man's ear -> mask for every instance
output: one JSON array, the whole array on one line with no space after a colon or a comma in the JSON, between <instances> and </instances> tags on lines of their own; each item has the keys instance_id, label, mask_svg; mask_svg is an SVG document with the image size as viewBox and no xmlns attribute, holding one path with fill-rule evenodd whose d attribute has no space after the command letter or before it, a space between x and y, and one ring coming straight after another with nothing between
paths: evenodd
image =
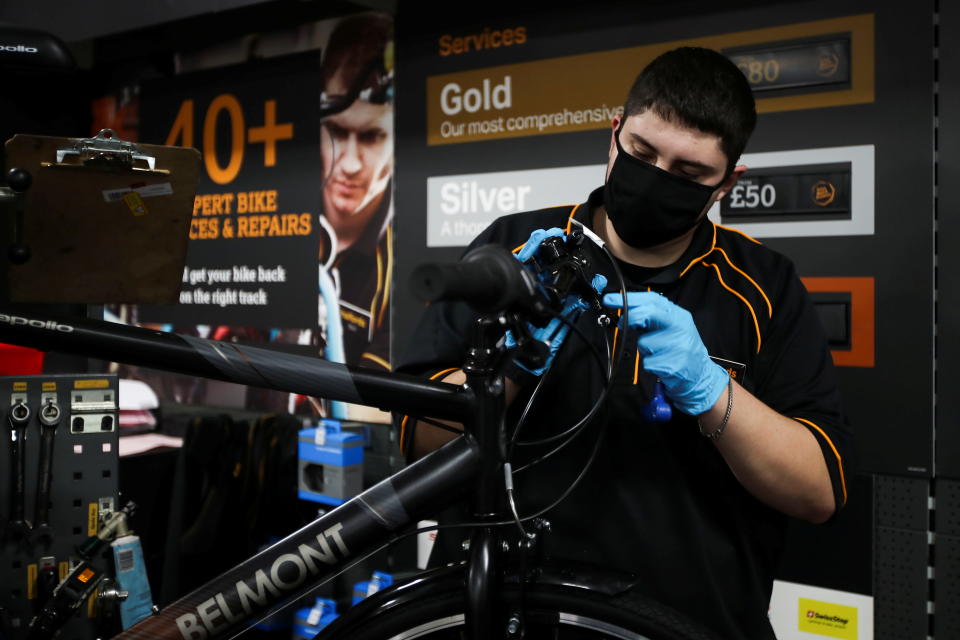
<instances>
[{"instance_id":1,"label":"man's ear","mask_svg":"<svg viewBox=\"0 0 960 640\"><path fill-rule=\"evenodd\" d=\"M605 182L608 178L617 154L616 145L616 135L623 118L621 115L617 114L611 119L611 134L608 151L608 160L605 175Z\"/></svg>"},{"instance_id":2,"label":"man's ear","mask_svg":"<svg viewBox=\"0 0 960 640\"><path fill-rule=\"evenodd\" d=\"M611 119L611 135L608 153L608 158L612 158L615 154L616 144L615 139L616 133L620 126L623 117L619 113Z\"/></svg>"},{"instance_id":3,"label":"man's ear","mask_svg":"<svg viewBox=\"0 0 960 640\"><path fill-rule=\"evenodd\" d=\"M721 200L736 184L739 179L744 175L748 168L746 165L737 165L730 174L727 179L725 179L715 197L715 201Z\"/></svg>"}]
</instances>

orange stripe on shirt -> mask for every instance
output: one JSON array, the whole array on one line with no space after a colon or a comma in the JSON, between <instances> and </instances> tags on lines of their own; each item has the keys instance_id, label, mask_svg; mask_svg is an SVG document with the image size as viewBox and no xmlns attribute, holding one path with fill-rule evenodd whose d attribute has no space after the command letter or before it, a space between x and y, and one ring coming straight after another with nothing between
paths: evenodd
<instances>
[{"instance_id":1,"label":"orange stripe on shirt","mask_svg":"<svg viewBox=\"0 0 960 640\"><path fill-rule=\"evenodd\" d=\"M713 224L713 233L711 245L707 252L702 255L698 257L693 259L683 270L679 275L678 278L683 276L695 263L704 259L711 254L716 246L716 231L717 225Z\"/></svg>"},{"instance_id":2,"label":"orange stripe on shirt","mask_svg":"<svg viewBox=\"0 0 960 640\"><path fill-rule=\"evenodd\" d=\"M844 468L842 459L837 449L832 441L822 428L810 421L799 417L794 417L793 420L801 422L820 433L825 439L836 458L838 463L841 486L843 497L843 504L846 504L847 498L847 490L845 482Z\"/></svg>"},{"instance_id":3,"label":"orange stripe on shirt","mask_svg":"<svg viewBox=\"0 0 960 640\"><path fill-rule=\"evenodd\" d=\"M761 334L757 317L752 305L738 292L727 285L723 279L719 269L715 264L704 262L701 263L706 267L712 267L716 274L721 285L727 290L732 293L743 302L749 311L753 321L756 330L757 340L757 353L760 352L762 341Z\"/></svg>"},{"instance_id":4,"label":"orange stripe on shirt","mask_svg":"<svg viewBox=\"0 0 960 640\"><path fill-rule=\"evenodd\" d=\"M372 361L377 364L381 366L388 371L392 370L391 369L390 363L381 357L369 352L364 352L361 356L361 358L365 358Z\"/></svg>"},{"instance_id":5,"label":"orange stripe on shirt","mask_svg":"<svg viewBox=\"0 0 960 640\"><path fill-rule=\"evenodd\" d=\"M729 265L736 271L749 281L760 293L767 305L769 317L772 317L772 305L770 300L761 287L747 274L733 263L725 251L721 248L717 246L716 250L722 254Z\"/></svg>"},{"instance_id":6,"label":"orange stripe on shirt","mask_svg":"<svg viewBox=\"0 0 960 640\"><path fill-rule=\"evenodd\" d=\"M409 415L405 415L401 422L400 445L401 452L405 451L406 447L406 427L410 417ZM461 369L458 367L452 367L440 371L432 375L427 379L431 380L435 380L440 377L452 372Z\"/></svg>"},{"instance_id":7,"label":"orange stripe on shirt","mask_svg":"<svg viewBox=\"0 0 960 640\"><path fill-rule=\"evenodd\" d=\"M568 220L564 230L564 234L569 234L571 230L572 222L574 216L576 212L581 205L579 204L573 207L573 209L568 217ZM514 254L519 252L526 244L525 242L511 250ZM552 208L559 208L565 206L572 206L570 205L561 205L556 207L549 207Z\"/></svg>"},{"instance_id":8,"label":"orange stripe on shirt","mask_svg":"<svg viewBox=\"0 0 960 640\"><path fill-rule=\"evenodd\" d=\"M759 241L745 233L737 229L730 227L719 225L715 225L722 229L736 233L742 236L748 240L759 245L764 244Z\"/></svg>"},{"instance_id":9,"label":"orange stripe on shirt","mask_svg":"<svg viewBox=\"0 0 960 640\"><path fill-rule=\"evenodd\" d=\"M571 232L572 222L577 211L582 204L577 204L573 209L568 217L568 220L565 229L565 234L569 234Z\"/></svg>"}]
</instances>

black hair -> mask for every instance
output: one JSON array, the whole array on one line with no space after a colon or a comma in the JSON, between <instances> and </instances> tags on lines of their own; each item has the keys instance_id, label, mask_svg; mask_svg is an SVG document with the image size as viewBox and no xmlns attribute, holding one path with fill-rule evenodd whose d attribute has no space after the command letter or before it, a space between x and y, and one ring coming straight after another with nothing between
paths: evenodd
<instances>
[{"instance_id":1,"label":"black hair","mask_svg":"<svg viewBox=\"0 0 960 640\"><path fill-rule=\"evenodd\" d=\"M628 94L624 109L624 118L653 109L655 114L667 121L719 136L721 149L728 159L728 175L742 153L756 124L756 109L752 92L745 76L728 58L713 50L697 47L682 47L664 53L649 63L637 77Z\"/></svg>"},{"instance_id":2,"label":"black hair","mask_svg":"<svg viewBox=\"0 0 960 640\"><path fill-rule=\"evenodd\" d=\"M363 13L347 17L338 22L330 36L321 66L321 76L324 87L335 74L342 74L344 84L349 88L374 88L381 91L388 71L385 67L385 52L389 42L393 39L393 26L391 17L377 13Z\"/></svg>"}]
</instances>

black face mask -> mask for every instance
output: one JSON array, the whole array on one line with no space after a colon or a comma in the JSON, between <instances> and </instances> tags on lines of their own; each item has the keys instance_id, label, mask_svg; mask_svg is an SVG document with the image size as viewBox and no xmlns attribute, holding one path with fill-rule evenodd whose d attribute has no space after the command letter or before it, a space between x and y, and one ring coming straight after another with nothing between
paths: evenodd
<instances>
[{"instance_id":1,"label":"black face mask","mask_svg":"<svg viewBox=\"0 0 960 640\"><path fill-rule=\"evenodd\" d=\"M721 185L707 186L672 174L625 152L620 143L619 136L623 126L622 122L615 135L618 153L605 185L604 206L608 217L618 235L626 244L639 249L652 247L677 238L694 228L701 221L701 215L714 192Z\"/></svg>"}]
</instances>

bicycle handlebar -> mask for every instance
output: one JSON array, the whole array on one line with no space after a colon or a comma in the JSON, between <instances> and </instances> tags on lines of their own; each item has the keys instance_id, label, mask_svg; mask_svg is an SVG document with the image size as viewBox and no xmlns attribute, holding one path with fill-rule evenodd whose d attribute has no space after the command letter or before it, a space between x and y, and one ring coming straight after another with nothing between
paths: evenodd
<instances>
[{"instance_id":1,"label":"bicycle handlebar","mask_svg":"<svg viewBox=\"0 0 960 640\"><path fill-rule=\"evenodd\" d=\"M516 305L526 305L536 294L536 285L533 275L520 264L507 249L496 245L483 245L467 253L459 263L429 263L418 266L411 277L414 294L422 300L431 302L443 300L467 302L479 312L501 311Z\"/></svg>"}]
</instances>

